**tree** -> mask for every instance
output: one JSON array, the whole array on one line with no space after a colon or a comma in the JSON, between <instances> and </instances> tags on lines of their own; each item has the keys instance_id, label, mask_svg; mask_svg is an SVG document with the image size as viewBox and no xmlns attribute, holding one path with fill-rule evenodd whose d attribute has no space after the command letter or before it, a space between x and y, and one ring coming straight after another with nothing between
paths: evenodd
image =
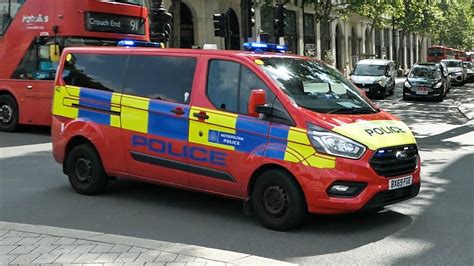
<instances>
[{"instance_id":1,"label":"tree","mask_svg":"<svg viewBox=\"0 0 474 266\"><path fill-rule=\"evenodd\" d=\"M443 1L437 5L442 11L438 30L434 31L434 40L438 43L450 47L469 50L473 48L474 36L474 25L472 17L473 8L473 4L468 1L452 1L450 3Z\"/></svg>"}]
</instances>

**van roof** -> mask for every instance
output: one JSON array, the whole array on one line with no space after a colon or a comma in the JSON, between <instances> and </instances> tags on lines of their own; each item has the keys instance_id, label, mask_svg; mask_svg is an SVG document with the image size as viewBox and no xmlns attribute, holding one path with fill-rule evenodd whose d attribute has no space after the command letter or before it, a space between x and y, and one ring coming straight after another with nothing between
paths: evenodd
<instances>
[{"instance_id":1,"label":"van roof","mask_svg":"<svg viewBox=\"0 0 474 266\"><path fill-rule=\"evenodd\" d=\"M355 64L373 65L385 65L390 62L392 62L391 60L383 59L364 59L359 61Z\"/></svg>"},{"instance_id":2,"label":"van roof","mask_svg":"<svg viewBox=\"0 0 474 266\"><path fill-rule=\"evenodd\" d=\"M90 54L93 53L102 53L121 54L126 53L129 51L157 54L166 53L175 53L183 55L231 55L247 57L275 57L298 58L303 58L308 59L307 57L303 57L298 55L281 53L263 52L242 51L238 50L213 50L197 49L175 48L158 48L136 47L117 47L69 47L65 49L65 52L73 53L77 52Z\"/></svg>"}]
</instances>

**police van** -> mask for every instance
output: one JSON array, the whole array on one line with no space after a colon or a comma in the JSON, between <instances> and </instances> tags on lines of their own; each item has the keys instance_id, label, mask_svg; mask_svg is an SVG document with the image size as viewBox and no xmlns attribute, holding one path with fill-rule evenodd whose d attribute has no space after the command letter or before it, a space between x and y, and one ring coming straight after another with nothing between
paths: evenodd
<instances>
[{"instance_id":1,"label":"police van","mask_svg":"<svg viewBox=\"0 0 474 266\"><path fill-rule=\"evenodd\" d=\"M283 53L286 47L272 44L246 43L243 51L154 48L152 44L126 41L120 47L68 48L64 50L55 82L52 126L53 154L76 192L89 195L103 191L111 178L125 178L209 193L242 200L264 226L277 230L287 230L299 225L308 213L336 214L366 210L379 210L385 206L415 197L420 190L420 160L414 136L406 125L394 116L378 108L356 87L335 69L313 59Z\"/></svg>"}]
</instances>

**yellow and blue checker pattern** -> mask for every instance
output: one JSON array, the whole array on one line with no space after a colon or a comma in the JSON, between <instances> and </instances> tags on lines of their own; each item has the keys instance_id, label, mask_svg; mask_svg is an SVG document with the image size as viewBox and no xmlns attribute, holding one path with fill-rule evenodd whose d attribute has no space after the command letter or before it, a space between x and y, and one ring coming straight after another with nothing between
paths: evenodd
<instances>
[{"instance_id":1,"label":"yellow and blue checker pattern","mask_svg":"<svg viewBox=\"0 0 474 266\"><path fill-rule=\"evenodd\" d=\"M253 155L291 162L319 168L335 168L335 157L319 154L314 149L309 141L306 130L268 122L232 113L181 104L155 100L147 98L71 86L58 86L55 90L53 105L53 114L73 119L79 119L134 131L202 145L232 151L236 151ZM209 119L201 120L193 115L194 113L205 112ZM184 115L178 116L170 112L178 106L184 111Z\"/></svg>"}]
</instances>

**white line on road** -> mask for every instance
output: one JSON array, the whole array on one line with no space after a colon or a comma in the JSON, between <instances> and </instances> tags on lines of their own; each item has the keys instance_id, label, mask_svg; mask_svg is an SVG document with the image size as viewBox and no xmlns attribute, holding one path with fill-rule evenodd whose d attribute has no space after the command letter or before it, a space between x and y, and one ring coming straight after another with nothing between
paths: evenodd
<instances>
[{"instance_id":1,"label":"white line on road","mask_svg":"<svg viewBox=\"0 0 474 266\"><path fill-rule=\"evenodd\" d=\"M50 151L52 150L52 144L50 143L45 143L41 144L27 145L20 146L16 146L10 147L0 148L0 158L7 158L23 156L29 154L37 152L41 152Z\"/></svg>"}]
</instances>

